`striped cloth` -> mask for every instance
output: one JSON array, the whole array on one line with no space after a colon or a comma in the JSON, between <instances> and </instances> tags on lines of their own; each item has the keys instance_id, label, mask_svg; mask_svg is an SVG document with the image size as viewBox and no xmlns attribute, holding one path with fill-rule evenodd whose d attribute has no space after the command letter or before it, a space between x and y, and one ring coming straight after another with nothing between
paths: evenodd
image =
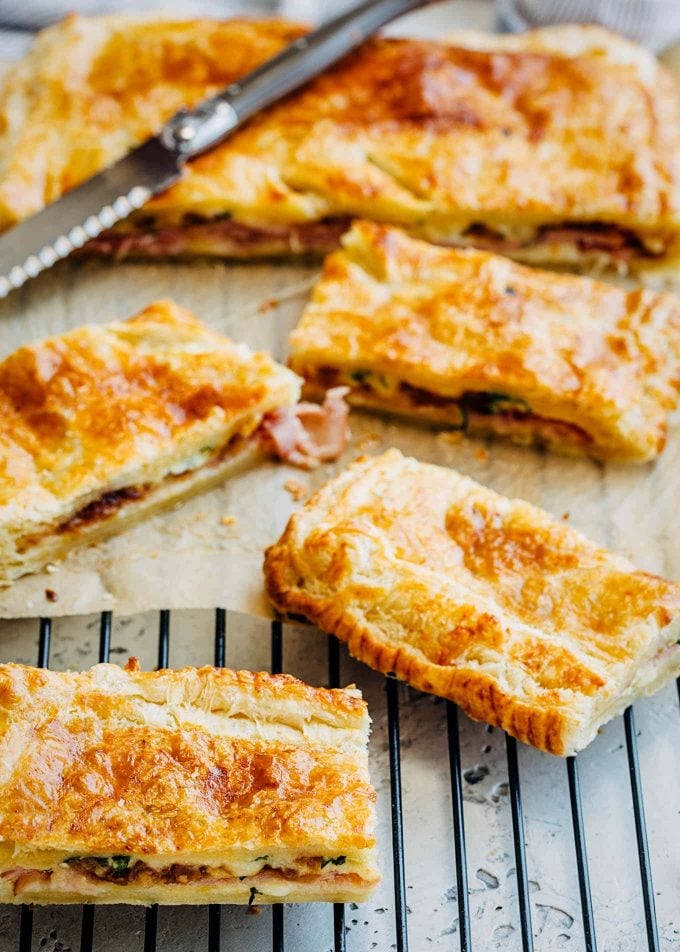
<instances>
[{"instance_id":1,"label":"striped cloth","mask_svg":"<svg viewBox=\"0 0 680 952\"><path fill-rule=\"evenodd\" d=\"M71 11L86 15L105 13L161 13L166 15L170 9L174 16L204 16L226 17L245 11L251 16L279 14L303 21L313 22L326 19L355 4L358 0L238 0L174 0L170 6L167 0L143 0L143 7L138 0L12 0L0 0L0 62L15 59L24 53L37 30L57 21ZM680 39L680 0L496 0L500 23L506 29L518 32L534 26L563 22L597 22L616 30L658 51ZM468 3L460 6L469 11L472 4Z\"/></svg>"},{"instance_id":2,"label":"striped cloth","mask_svg":"<svg viewBox=\"0 0 680 952\"><path fill-rule=\"evenodd\" d=\"M657 52L680 40L680 0L497 0L497 8L503 25L513 31L521 31L531 27L565 22L598 23L639 42Z\"/></svg>"}]
</instances>

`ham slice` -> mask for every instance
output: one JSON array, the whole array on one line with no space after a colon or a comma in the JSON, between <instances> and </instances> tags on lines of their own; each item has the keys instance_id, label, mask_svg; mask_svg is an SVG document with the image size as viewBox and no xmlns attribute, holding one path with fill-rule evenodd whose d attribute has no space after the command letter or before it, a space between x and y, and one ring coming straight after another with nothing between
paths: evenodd
<instances>
[{"instance_id":1,"label":"ham slice","mask_svg":"<svg viewBox=\"0 0 680 952\"><path fill-rule=\"evenodd\" d=\"M540 230L540 242L572 243L582 251L600 251L614 258L625 259L637 254L652 254L632 231L615 226L617 225L596 222L582 225L569 223L553 226L546 226Z\"/></svg>"},{"instance_id":2,"label":"ham slice","mask_svg":"<svg viewBox=\"0 0 680 952\"><path fill-rule=\"evenodd\" d=\"M304 468L314 468L321 462L336 459L345 447L350 434L348 423L348 407L343 397L349 392L349 387L335 387L326 392L323 405L302 402L293 407L280 408L266 415L260 426L259 433L266 450L285 461Z\"/></svg>"},{"instance_id":3,"label":"ham slice","mask_svg":"<svg viewBox=\"0 0 680 952\"><path fill-rule=\"evenodd\" d=\"M346 216L299 223L250 225L227 219L218 219L198 221L189 220L175 227L127 233L113 229L103 232L84 246L83 251L120 260L127 257L144 257L159 258L198 254L235 258L261 254L324 254L336 248L344 231L349 227L350 221Z\"/></svg>"}]
</instances>

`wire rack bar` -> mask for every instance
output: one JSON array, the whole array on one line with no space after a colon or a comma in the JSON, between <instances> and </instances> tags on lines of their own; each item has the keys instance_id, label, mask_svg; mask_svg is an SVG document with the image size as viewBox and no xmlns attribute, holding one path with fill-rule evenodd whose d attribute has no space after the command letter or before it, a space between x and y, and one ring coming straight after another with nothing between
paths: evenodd
<instances>
[{"instance_id":1,"label":"wire rack bar","mask_svg":"<svg viewBox=\"0 0 680 952\"><path fill-rule=\"evenodd\" d=\"M33 907L24 905L21 907L20 920L19 952L31 952L32 942L33 920Z\"/></svg>"},{"instance_id":2,"label":"wire rack bar","mask_svg":"<svg viewBox=\"0 0 680 952\"><path fill-rule=\"evenodd\" d=\"M458 925L461 952L471 952L471 936L468 885L466 844L465 837L460 743L457 706L448 700L446 704L447 716L448 743L453 819L454 847L456 871L456 894L458 910Z\"/></svg>"},{"instance_id":3,"label":"wire rack bar","mask_svg":"<svg viewBox=\"0 0 680 952\"><path fill-rule=\"evenodd\" d=\"M567 768L572 819L582 914L585 945L585 952L597 952L597 948L595 930L586 846L578 765L575 757L568 757L567 762Z\"/></svg>"},{"instance_id":4,"label":"wire rack bar","mask_svg":"<svg viewBox=\"0 0 680 952\"><path fill-rule=\"evenodd\" d=\"M92 952L94 937L95 905L84 905L82 912L80 943L80 952ZM111 612L102 612L100 619L98 660L100 663L109 661L110 655L112 616Z\"/></svg>"},{"instance_id":5,"label":"wire rack bar","mask_svg":"<svg viewBox=\"0 0 680 952\"><path fill-rule=\"evenodd\" d=\"M39 621L39 642L37 668L47 668L49 664L50 651L52 628L52 620L49 618L41 618Z\"/></svg>"},{"instance_id":6,"label":"wire rack bar","mask_svg":"<svg viewBox=\"0 0 680 952\"><path fill-rule=\"evenodd\" d=\"M391 802L395 906L396 948L398 952L408 952L408 942L403 827L403 818L401 784L401 773L398 684L394 676L388 676L386 686L387 696Z\"/></svg>"},{"instance_id":7,"label":"wire rack bar","mask_svg":"<svg viewBox=\"0 0 680 952\"><path fill-rule=\"evenodd\" d=\"M515 854L519 912L523 952L533 952L533 936L528 884L524 827L518 759L517 742L513 737L506 735L506 751L509 774L509 782L513 832L514 850Z\"/></svg>"},{"instance_id":8,"label":"wire rack bar","mask_svg":"<svg viewBox=\"0 0 680 952\"><path fill-rule=\"evenodd\" d=\"M226 609L217 608L215 614L214 647L214 663L216 667L224 667L226 662ZM220 952L221 946L221 906L217 904L210 904L208 915L208 952Z\"/></svg>"},{"instance_id":9,"label":"wire rack bar","mask_svg":"<svg viewBox=\"0 0 680 952\"><path fill-rule=\"evenodd\" d=\"M330 688L340 688L340 660L339 643L335 637L328 635L328 684ZM333 909L334 937L334 946L335 952L346 952L345 907L343 903L335 903Z\"/></svg>"},{"instance_id":10,"label":"wire rack bar","mask_svg":"<svg viewBox=\"0 0 680 952\"><path fill-rule=\"evenodd\" d=\"M224 667L226 663L226 632L227 614L225 609L217 608L215 615L214 659L214 663L216 667Z\"/></svg>"},{"instance_id":11,"label":"wire rack bar","mask_svg":"<svg viewBox=\"0 0 680 952\"><path fill-rule=\"evenodd\" d=\"M283 664L283 629L281 620L274 620L271 624L271 674L277 674L282 672ZM284 952L284 909L283 904L272 904L272 952Z\"/></svg>"},{"instance_id":12,"label":"wire rack bar","mask_svg":"<svg viewBox=\"0 0 680 952\"><path fill-rule=\"evenodd\" d=\"M144 952L155 952L157 939L158 917L158 906L154 905L146 908L145 921L144 946L143 945Z\"/></svg>"},{"instance_id":13,"label":"wire rack bar","mask_svg":"<svg viewBox=\"0 0 680 952\"><path fill-rule=\"evenodd\" d=\"M52 624L50 618L39 618L39 630L37 668L47 668L49 664ZM19 952L31 952L33 927L33 908L25 905L21 907L19 938Z\"/></svg>"},{"instance_id":14,"label":"wire rack bar","mask_svg":"<svg viewBox=\"0 0 680 952\"><path fill-rule=\"evenodd\" d=\"M94 905L84 905L82 909L81 931L80 940L80 948L81 952L92 952L93 944L93 939L95 916L95 909Z\"/></svg>"},{"instance_id":15,"label":"wire rack bar","mask_svg":"<svg viewBox=\"0 0 680 952\"><path fill-rule=\"evenodd\" d=\"M169 667L169 649L170 627L170 610L161 610L159 614L159 633L158 656L158 668L163 669Z\"/></svg>"},{"instance_id":16,"label":"wire rack bar","mask_svg":"<svg viewBox=\"0 0 680 952\"><path fill-rule=\"evenodd\" d=\"M163 669L169 667L170 614L170 610L161 610L159 614L158 653L158 668ZM158 920L158 907L156 904L146 908L145 915L144 948L144 952L155 952L157 942Z\"/></svg>"},{"instance_id":17,"label":"wire rack bar","mask_svg":"<svg viewBox=\"0 0 680 952\"><path fill-rule=\"evenodd\" d=\"M659 944L652 875L647 836L646 824L636 736L635 723L633 708L629 707L624 713L624 724L634 815L637 845L648 947L651 952L658 952Z\"/></svg>"}]
</instances>

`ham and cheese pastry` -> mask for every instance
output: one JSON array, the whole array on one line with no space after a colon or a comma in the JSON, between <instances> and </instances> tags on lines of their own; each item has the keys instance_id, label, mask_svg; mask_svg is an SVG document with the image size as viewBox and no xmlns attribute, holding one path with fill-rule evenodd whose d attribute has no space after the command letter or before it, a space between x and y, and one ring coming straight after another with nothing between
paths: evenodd
<instances>
[{"instance_id":1,"label":"ham and cheese pastry","mask_svg":"<svg viewBox=\"0 0 680 952\"><path fill-rule=\"evenodd\" d=\"M402 39L375 39L298 92L268 110L188 168L182 181L88 246L104 255L212 255L245 257L330 251L353 216L394 223L436 243L475 245L507 253L529 263L635 272L650 277L673 276L680 262L679 121L673 81L649 52L597 27L571 26L540 30L515 37L465 33L442 42ZM5 228L37 210L153 134L182 104L190 105L232 83L305 33L301 26L278 20L175 21L114 17L71 18L41 33L28 57L10 70L1 99L3 165L0 174L0 227Z\"/></svg>"},{"instance_id":2,"label":"ham and cheese pastry","mask_svg":"<svg viewBox=\"0 0 680 952\"><path fill-rule=\"evenodd\" d=\"M311 687L290 676L204 667L141 673L133 661L124 668L102 663L83 673L62 673L9 664L0 667L0 901L12 903L97 903L166 904L360 901L367 898L380 879L375 857L374 816L375 793L369 782L367 747L370 718L357 689L331 690Z\"/></svg>"},{"instance_id":3,"label":"ham and cheese pastry","mask_svg":"<svg viewBox=\"0 0 680 952\"><path fill-rule=\"evenodd\" d=\"M343 239L343 248L328 257L320 283L290 339L290 367L306 378L308 393L317 396L330 386L349 385L352 404L438 422L469 432L497 435L567 453L621 461L653 460L665 444L669 412L677 406L680 383L680 302L673 296L646 290L626 291L588 278L533 270L490 252L468 249L445 249L411 238L397 228L358 221Z\"/></svg>"},{"instance_id":4,"label":"ham and cheese pastry","mask_svg":"<svg viewBox=\"0 0 680 952\"><path fill-rule=\"evenodd\" d=\"M302 380L264 353L256 353L212 330L171 301L156 302L128 321L82 327L18 350L0 363L0 581L12 580L65 555L74 546L106 537L136 520L220 482L237 469L270 453L308 467L338 454L347 435L346 409L339 390L331 394L325 408L297 404ZM304 426L312 415L313 429Z\"/></svg>"},{"instance_id":5,"label":"ham and cheese pastry","mask_svg":"<svg viewBox=\"0 0 680 952\"><path fill-rule=\"evenodd\" d=\"M279 611L304 617L346 642L351 654L381 672L392 673L417 688L452 700L473 718L499 726L523 742L558 755L571 755L588 744L602 725L640 697L651 693L680 673L680 584L636 570L626 559L596 546L575 530L525 501L508 499L451 470L421 463L391 450L381 456L357 462L322 489L291 518L281 539L266 552L265 573L268 594Z\"/></svg>"}]
</instances>

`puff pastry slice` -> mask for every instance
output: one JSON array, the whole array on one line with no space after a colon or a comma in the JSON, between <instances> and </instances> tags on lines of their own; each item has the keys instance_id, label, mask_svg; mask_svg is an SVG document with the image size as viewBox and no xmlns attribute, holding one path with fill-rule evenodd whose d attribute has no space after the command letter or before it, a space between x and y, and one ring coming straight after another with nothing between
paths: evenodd
<instances>
[{"instance_id":1,"label":"puff pastry slice","mask_svg":"<svg viewBox=\"0 0 680 952\"><path fill-rule=\"evenodd\" d=\"M641 696L649 694L680 673L680 585L635 569L626 559L601 549L573 529L526 502L506 498L449 469L420 463L392 450L381 456L358 462L328 484L291 518L282 537L266 554L265 573L268 595L281 612L301 615L345 641L353 655L383 673L393 673L415 687L451 699L472 717L501 727L520 740L557 755L571 755L592 741L599 727Z\"/></svg>"},{"instance_id":2,"label":"puff pastry slice","mask_svg":"<svg viewBox=\"0 0 680 952\"><path fill-rule=\"evenodd\" d=\"M644 290L626 291L592 279L531 269L489 252L467 249L445 249L411 238L396 228L358 221L343 239L343 248L328 258L319 284L290 340L290 366L307 379L307 391L318 396L327 386L349 385L351 403L439 422L464 430L505 436L517 442L539 444L558 451L624 461L645 461L654 458L665 444L669 413L677 405L680 388L680 304L674 296Z\"/></svg>"},{"instance_id":3,"label":"puff pastry slice","mask_svg":"<svg viewBox=\"0 0 680 952\"><path fill-rule=\"evenodd\" d=\"M0 581L12 580L66 554L74 546L112 534L132 522L217 483L238 468L271 453L305 465L333 455L342 442L346 426L341 399L332 400L333 439L320 449L306 434L298 414L316 414L316 431L328 425L323 408L297 405L301 379L264 353L255 353L212 330L172 302L160 300L128 321L102 325L87 325L54 338L20 348L0 364ZM271 438L283 432L288 441Z\"/></svg>"},{"instance_id":4,"label":"puff pastry slice","mask_svg":"<svg viewBox=\"0 0 680 952\"><path fill-rule=\"evenodd\" d=\"M103 663L83 673L59 673L10 664L0 666L0 901L14 903L249 903L363 900L380 879L375 857L374 818L375 793L369 782L367 744L370 719L359 691L315 689L290 676L206 668L142 673L130 662L125 669Z\"/></svg>"},{"instance_id":5,"label":"puff pastry slice","mask_svg":"<svg viewBox=\"0 0 680 952\"><path fill-rule=\"evenodd\" d=\"M471 244L510 254L529 263L636 272L654 278L674 277L680 261L679 122L673 79L648 52L600 28L571 26L534 31L520 36L461 34L444 42L377 38L190 165L184 179L121 225L90 243L89 250L108 255L275 255L332 249L351 217L360 216L408 227L421 237L444 244ZM10 69L1 99L0 227L6 227L51 201L149 136L182 104L192 104L235 81L305 32L301 26L281 21L154 20L112 16L93 19L72 17L42 33L25 59Z\"/></svg>"}]
</instances>

